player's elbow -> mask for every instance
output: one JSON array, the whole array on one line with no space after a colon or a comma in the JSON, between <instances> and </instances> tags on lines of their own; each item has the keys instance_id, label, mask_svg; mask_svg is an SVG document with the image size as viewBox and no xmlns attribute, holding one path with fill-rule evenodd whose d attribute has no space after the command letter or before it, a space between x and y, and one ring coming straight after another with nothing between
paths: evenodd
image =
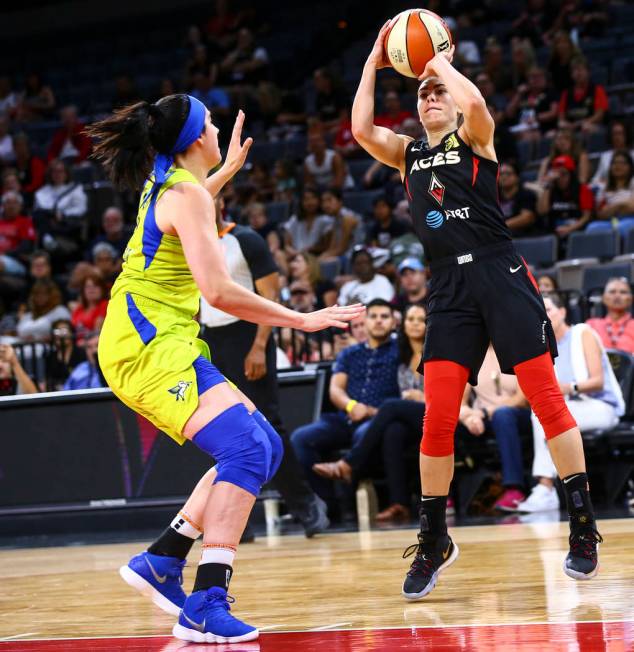
<instances>
[{"instance_id":1,"label":"player's elbow","mask_svg":"<svg viewBox=\"0 0 634 652\"><path fill-rule=\"evenodd\" d=\"M492 121L485 99L479 94L470 97L464 104L465 105L461 107L466 119L478 119L487 118Z\"/></svg>"}]
</instances>

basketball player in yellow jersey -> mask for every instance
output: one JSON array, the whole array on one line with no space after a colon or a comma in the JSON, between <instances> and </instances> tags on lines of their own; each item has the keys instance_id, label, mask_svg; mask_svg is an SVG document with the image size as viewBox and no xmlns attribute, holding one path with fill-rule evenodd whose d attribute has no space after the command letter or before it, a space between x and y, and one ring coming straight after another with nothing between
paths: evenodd
<instances>
[{"instance_id":1,"label":"basketball player in yellow jersey","mask_svg":"<svg viewBox=\"0 0 634 652\"><path fill-rule=\"evenodd\" d=\"M115 283L100 341L99 356L105 378L120 399L181 443L187 438L217 461L216 469L208 475L213 481L203 516L203 551L193 591L183 605L173 635L194 642L239 642L257 638L258 630L230 615L227 593L235 552L249 514L262 485L276 472L283 451L280 438L249 401L230 386L210 361L207 346L197 338L198 326L193 319L198 310L200 294L212 305L239 318L273 326L286 326L311 332L332 326L340 327L363 312L363 306L334 307L307 314L299 314L251 292L230 279L217 238L212 196L236 170L227 169L207 180L207 173L221 161L216 130L204 105L189 95L170 95L153 104L142 102L123 108L87 130L96 139L95 156L101 160L116 185L138 190L143 185L136 228L126 252L123 271ZM129 563L129 571L154 587L174 584L183 566L176 557L145 553ZM243 115L239 115L232 145L239 168L251 143L239 144Z\"/></svg>"}]
</instances>

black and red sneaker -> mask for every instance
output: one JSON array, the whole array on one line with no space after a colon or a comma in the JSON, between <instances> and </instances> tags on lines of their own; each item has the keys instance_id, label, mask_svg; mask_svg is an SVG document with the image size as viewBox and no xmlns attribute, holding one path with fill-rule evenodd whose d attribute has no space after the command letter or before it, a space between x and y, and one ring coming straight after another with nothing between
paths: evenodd
<instances>
[{"instance_id":1,"label":"black and red sneaker","mask_svg":"<svg viewBox=\"0 0 634 652\"><path fill-rule=\"evenodd\" d=\"M415 557L405 578L402 590L403 596L409 600L417 600L431 592L435 586L440 572L446 568L458 558L459 549L448 534L433 538L419 531L418 536L419 543L410 546L403 552L403 559L415 553Z\"/></svg>"},{"instance_id":2,"label":"black and red sneaker","mask_svg":"<svg viewBox=\"0 0 634 652\"><path fill-rule=\"evenodd\" d=\"M598 560L598 545L604 541L596 528L595 521L583 521L575 518L570 520L569 552L564 561L564 573L575 580L587 580L593 578L598 572L599 567Z\"/></svg>"}]
</instances>

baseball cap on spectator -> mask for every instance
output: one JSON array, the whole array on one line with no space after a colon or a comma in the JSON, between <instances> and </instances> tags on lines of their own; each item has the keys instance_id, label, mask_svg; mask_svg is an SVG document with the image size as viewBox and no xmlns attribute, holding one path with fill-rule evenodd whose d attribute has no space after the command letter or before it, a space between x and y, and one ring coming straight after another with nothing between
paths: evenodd
<instances>
[{"instance_id":1,"label":"baseball cap on spectator","mask_svg":"<svg viewBox=\"0 0 634 652\"><path fill-rule=\"evenodd\" d=\"M401 274L407 269L415 271L424 271L424 266L421 261L416 258L408 257L401 262L398 266L398 273Z\"/></svg>"},{"instance_id":2,"label":"baseball cap on spectator","mask_svg":"<svg viewBox=\"0 0 634 652\"><path fill-rule=\"evenodd\" d=\"M571 172L576 169L576 164L574 160L571 156L567 155L561 155L554 158L551 164L551 168L554 169L564 168Z\"/></svg>"}]
</instances>

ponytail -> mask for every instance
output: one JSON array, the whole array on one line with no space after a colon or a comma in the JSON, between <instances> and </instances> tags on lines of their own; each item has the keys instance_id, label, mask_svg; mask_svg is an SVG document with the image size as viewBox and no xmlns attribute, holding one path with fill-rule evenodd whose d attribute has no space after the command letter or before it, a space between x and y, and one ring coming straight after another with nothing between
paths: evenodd
<instances>
[{"instance_id":1,"label":"ponytail","mask_svg":"<svg viewBox=\"0 0 634 652\"><path fill-rule=\"evenodd\" d=\"M85 132L96 140L92 156L103 164L113 183L119 188L139 189L150 175L154 164L154 159L157 153L167 153L172 149L187 118L189 110L189 100L185 94L169 95L155 104L142 101L115 111L112 115L87 127Z\"/></svg>"}]
</instances>

